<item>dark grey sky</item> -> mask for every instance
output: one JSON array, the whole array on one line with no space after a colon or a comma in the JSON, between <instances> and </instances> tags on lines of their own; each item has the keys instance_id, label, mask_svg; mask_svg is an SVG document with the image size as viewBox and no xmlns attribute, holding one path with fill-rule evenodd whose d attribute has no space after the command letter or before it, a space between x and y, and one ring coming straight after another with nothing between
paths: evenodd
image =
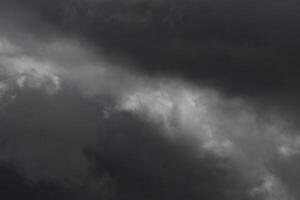
<instances>
[{"instance_id":1,"label":"dark grey sky","mask_svg":"<svg viewBox=\"0 0 300 200\"><path fill-rule=\"evenodd\" d=\"M179 0L135 0L123 1L117 0L109 1L105 0L97 1L92 0L82 1L78 0L66 1L36 1L32 0L25 3L16 3L28 8L33 13L39 16L43 23L51 24L55 30L71 35L79 36L91 43L94 47L103 49L115 59L115 55L136 62L138 70L144 70L148 73L164 73L181 74L196 81L219 85L231 91L258 93L274 93L297 89L298 83L298 58L297 54L300 41L298 35L300 28L298 22L300 16L299 11L300 7L296 1L292 0L284 1L271 1L265 0L261 1L249 0L238 1L232 0L227 2L216 0L212 1L196 0L183 1ZM36 27L30 27L34 30L40 30Z\"/></svg>"},{"instance_id":2,"label":"dark grey sky","mask_svg":"<svg viewBox=\"0 0 300 200\"><path fill-rule=\"evenodd\" d=\"M300 164L299 105L299 60L298 56L300 4L293 0L284 1L254 0L231 0L226 2L217 0L0 0L0 199L38 199L65 200L69 199L138 200L281 200L299 200L300 173L298 169Z\"/></svg>"}]
</instances>

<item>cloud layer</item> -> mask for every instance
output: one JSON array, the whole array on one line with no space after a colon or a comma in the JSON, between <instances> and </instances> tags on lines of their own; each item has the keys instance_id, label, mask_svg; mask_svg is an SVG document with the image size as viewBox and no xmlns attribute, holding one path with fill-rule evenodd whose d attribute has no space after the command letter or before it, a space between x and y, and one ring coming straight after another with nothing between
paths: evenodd
<instances>
[{"instance_id":1,"label":"cloud layer","mask_svg":"<svg viewBox=\"0 0 300 200\"><path fill-rule=\"evenodd\" d=\"M4 191L3 198L10 199L117 199L182 199L295 200L300 197L298 188L300 175L297 169L300 163L300 140L298 123L297 62L288 52L295 52L297 42L292 25L281 25L297 19L297 12L286 13L293 8L293 2L289 1L280 6L278 1L272 6L266 6L267 2L229 2L226 6L220 1L128 1L109 0L61 1L48 2L31 0L25 3L17 0L9 1L4 0L0 23L0 173L6 174L0 184ZM280 17L280 23L276 24L276 15L280 10L285 17ZM16 9L18 13L12 13L11 9Z\"/></svg>"}]
</instances>

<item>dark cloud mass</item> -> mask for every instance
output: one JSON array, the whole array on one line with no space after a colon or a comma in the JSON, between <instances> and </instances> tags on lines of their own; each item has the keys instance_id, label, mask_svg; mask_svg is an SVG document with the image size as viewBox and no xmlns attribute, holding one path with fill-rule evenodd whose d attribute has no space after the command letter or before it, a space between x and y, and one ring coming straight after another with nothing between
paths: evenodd
<instances>
[{"instance_id":1,"label":"dark cloud mass","mask_svg":"<svg viewBox=\"0 0 300 200\"><path fill-rule=\"evenodd\" d=\"M49 97L39 91L31 90L20 91L15 102L4 108L1 113L2 147L1 158L4 162L2 173L6 174L1 181L0 187L5 197L9 199L17 199L23 197L30 199L131 199L200 199L204 198L217 199L229 199L233 198L248 199L246 195L247 191L254 183L244 183L243 177L236 174L227 159L221 159L213 155L206 155L200 158L196 156L193 148L187 142L169 141L160 134L160 130L151 124L145 123L130 113L117 111L112 113L109 118L102 118L101 107L94 101L83 99L74 92L66 92L54 97ZM17 172L26 176L27 180L5 166L10 163L16 167ZM107 106L108 102L104 100L103 105ZM20 194L14 193L20 190Z\"/></svg>"},{"instance_id":2,"label":"dark cloud mass","mask_svg":"<svg viewBox=\"0 0 300 200\"><path fill-rule=\"evenodd\" d=\"M300 71L298 67L300 4L294 0L281 1L253 0L123 0L0 0L0 198L10 200L20 199L47 200L190 200L299 200L300 171L299 98Z\"/></svg>"},{"instance_id":3,"label":"dark cloud mass","mask_svg":"<svg viewBox=\"0 0 300 200\"><path fill-rule=\"evenodd\" d=\"M97 0L33 1L23 3L44 20L67 34L78 35L89 41L92 45L106 50L113 55L118 55L126 59L135 60L138 69L153 73L164 73L181 74L194 80L220 86L231 91L258 93L279 93L297 90L299 72L297 55L299 43L298 35L300 28L298 24L300 5L294 0L284 1L230 1L226 2L220 1L190 0L186 1L178 0L138 0L120 1Z\"/></svg>"}]
</instances>

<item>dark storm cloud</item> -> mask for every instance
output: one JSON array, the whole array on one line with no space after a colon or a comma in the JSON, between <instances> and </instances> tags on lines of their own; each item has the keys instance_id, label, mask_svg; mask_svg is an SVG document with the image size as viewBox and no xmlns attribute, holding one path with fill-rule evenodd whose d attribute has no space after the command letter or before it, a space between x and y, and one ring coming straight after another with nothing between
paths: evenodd
<instances>
[{"instance_id":1,"label":"dark storm cloud","mask_svg":"<svg viewBox=\"0 0 300 200\"><path fill-rule=\"evenodd\" d=\"M198 82L216 85L226 90L242 93L273 95L285 93L292 93L298 89L299 81L298 60L297 56L299 41L298 35L300 28L298 24L300 5L294 0L284 1L220 1L190 0L186 1L178 0L166 0L162 1L152 0L131 0L127 1L111 0L80 0L50 1L32 1L23 2L23 6L28 8L44 22L50 24L59 30L68 34L80 36L89 41L93 45L105 50L115 56L125 58L136 63L139 70L154 73L179 74Z\"/></svg>"},{"instance_id":2,"label":"dark storm cloud","mask_svg":"<svg viewBox=\"0 0 300 200\"><path fill-rule=\"evenodd\" d=\"M0 194L7 199L71 199L182 199L293 200L300 196L297 190L299 173L294 168L299 165L300 141L297 126L292 126L277 110L261 108L258 99L253 103L252 95L264 96L267 103L277 101L286 115L282 100L288 98L293 110L297 110L298 71L296 53L298 49L298 3L293 1L235 1L177 0L55 0L51 1L41 0L1 0L0 17L0 146L1 174L9 174L0 180ZM234 92L234 98L222 94ZM297 121L297 111L290 118Z\"/></svg>"},{"instance_id":3,"label":"dark storm cloud","mask_svg":"<svg viewBox=\"0 0 300 200\"><path fill-rule=\"evenodd\" d=\"M24 89L18 92L16 100L1 110L1 160L13 165L22 176L2 166L2 171L8 175L0 181L0 190L6 190L2 194L8 199L16 199L21 195L25 198L40 199L92 199L96 198L111 199L197 199L201 198L218 199L250 199L249 192L256 182L249 182L236 172L230 160L224 159L211 154L199 157L190 142L179 141L175 140L171 141L162 134L160 129L156 125L144 121L127 111L113 111L108 118L103 117L102 110L112 103L109 98L101 97L101 102L83 98L75 91L69 90L50 97L42 91L36 90ZM15 194L12 190L21 190L20 194Z\"/></svg>"},{"instance_id":4,"label":"dark storm cloud","mask_svg":"<svg viewBox=\"0 0 300 200\"><path fill-rule=\"evenodd\" d=\"M252 161L245 160L245 166L241 165L240 149L238 141L233 141L234 145L227 141L242 129L246 132L251 131L247 127L252 125L252 113L247 114L240 119L239 125L230 132L224 131L224 137L217 132L227 129L236 121L235 115L225 110L222 116L224 104L236 110L248 110L240 105L239 101L229 102L208 89L201 89L182 80L145 76L108 63L99 56L95 58L93 53L73 40L58 38L41 42L30 35L27 42L20 43L12 37L1 38L0 45L1 57L0 61L2 78L0 83L1 145L0 160L15 170L9 178L13 189L23 191L24 198L33 198L80 199L180 199L184 198L195 199L201 198L218 199L245 199L258 198L265 193L269 196L269 190L252 194L253 188L260 185L263 180L258 176L260 166L255 166L247 176ZM6 198L18 198L8 190ZM227 123L225 113L231 116L234 120ZM245 148L249 157L253 157L253 153ZM215 131L213 127L222 127ZM253 141L262 148L261 144Z\"/></svg>"},{"instance_id":5,"label":"dark storm cloud","mask_svg":"<svg viewBox=\"0 0 300 200\"><path fill-rule=\"evenodd\" d=\"M156 127L142 121L130 113L124 112L115 112L104 124L104 128L108 134L104 136L107 140L103 140L103 144L99 154L100 156L100 163L104 163L104 169L108 168L111 172L112 176L116 176L117 181L120 185L120 199L132 199L132 197L139 199L181 199L185 198L192 199L206 198L213 199L225 199L229 198L245 199L249 198L248 191L252 183L248 183L240 176L235 174L234 169L230 167L230 162L208 154L202 157L198 157L189 142L170 141L162 136L159 132Z\"/></svg>"}]
</instances>

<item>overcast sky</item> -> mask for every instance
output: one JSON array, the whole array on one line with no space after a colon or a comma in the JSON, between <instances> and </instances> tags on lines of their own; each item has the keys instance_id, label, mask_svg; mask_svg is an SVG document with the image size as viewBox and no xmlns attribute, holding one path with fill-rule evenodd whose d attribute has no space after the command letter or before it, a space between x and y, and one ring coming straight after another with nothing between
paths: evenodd
<instances>
[{"instance_id":1,"label":"overcast sky","mask_svg":"<svg viewBox=\"0 0 300 200\"><path fill-rule=\"evenodd\" d=\"M10 200L218 200L300 200L300 93L299 47L300 43L300 3L295 0L228 0L0 0L0 198Z\"/></svg>"}]
</instances>

